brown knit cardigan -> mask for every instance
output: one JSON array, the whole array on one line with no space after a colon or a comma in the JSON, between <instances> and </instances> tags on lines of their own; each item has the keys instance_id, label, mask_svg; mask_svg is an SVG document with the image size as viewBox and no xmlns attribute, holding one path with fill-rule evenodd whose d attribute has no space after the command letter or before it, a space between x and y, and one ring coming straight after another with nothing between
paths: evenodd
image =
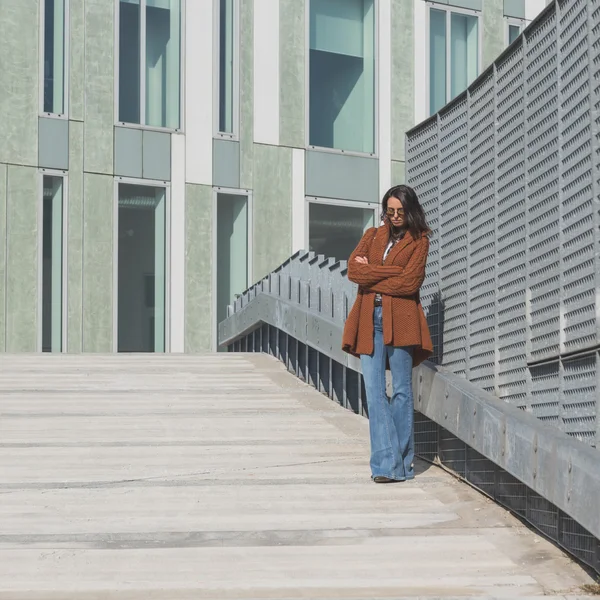
<instances>
[{"instance_id":1,"label":"brown knit cardigan","mask_svg":"<svg viewBox=\"0 0 600 600\"><path fill-rule=\"evenodd\" d=\"M390 251L384 263L383 256L389 240L389 229L386 224L377 228L369 228L348 260L348 278L359 285L356 299L345 323L342 344L343 350L356 356L372 353L374 332L373 319L375 294L380 293L382 298L384 344L391 346L414 346L413 367L432 355L433 347L427 322L420 302L419 291L424 279L430 239L425 235L416 240L409 231ZM365 265L354 260L360 256L367 256L369 264Z\"/></svg>"}]
</instances>

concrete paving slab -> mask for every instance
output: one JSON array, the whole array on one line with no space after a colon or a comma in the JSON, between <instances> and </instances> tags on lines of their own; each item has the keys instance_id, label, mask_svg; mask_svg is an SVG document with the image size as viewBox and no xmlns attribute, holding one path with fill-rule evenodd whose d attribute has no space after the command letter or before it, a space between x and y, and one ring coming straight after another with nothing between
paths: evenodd
<instances>
[{"instance_id":1,"label":"concrete paving slab","mask_svg":"<svg viewBox=\"0 0 600 600\"><path fill-rule=\"evenodd\" d=\"M563 553L492 502L438 468L419 461L414 482L383 486L371 482L368 467L368 421L342 408L287 373L280 363L264 355L215 355L136 355L0 356L0 600L187 599L451 598L558 597L574 596L591 577Z\"/></svg>"}]
</instances>

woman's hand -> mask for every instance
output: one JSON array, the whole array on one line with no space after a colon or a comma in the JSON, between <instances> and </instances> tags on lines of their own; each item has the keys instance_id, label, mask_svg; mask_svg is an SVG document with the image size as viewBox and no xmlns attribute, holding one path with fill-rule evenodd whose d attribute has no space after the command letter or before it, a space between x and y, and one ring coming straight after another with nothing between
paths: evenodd
<instances>
[{"instance_id":1,"label":"woman's hand","mask_svg":"<svg viewBox=\"0 0 600 600\"><path fill-rule=\"evenodd\" d=\"M355 260L361 264L368 264L368 260L367 257L359 257L361 256L355 258Z\"/></svg>"}]
</instances>

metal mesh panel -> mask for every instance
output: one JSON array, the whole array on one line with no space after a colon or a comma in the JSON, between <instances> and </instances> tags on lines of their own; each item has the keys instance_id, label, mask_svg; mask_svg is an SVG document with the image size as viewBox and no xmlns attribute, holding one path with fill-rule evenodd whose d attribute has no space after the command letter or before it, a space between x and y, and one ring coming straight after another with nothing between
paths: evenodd
<instances>
[{"instance_id":1,"label":"metal mesh panel","mask_svg":"<svg viewBox=\"0 0 600 600\"><path fill-rule=\"evenodd\" d=\"M470 381L585 442L599 445L596 351L600 345L597 290L600 286L600 54L600 0L561 0L548 7L537 21L463 94L407 136L407 178L422 199L435 232L435 245L424 289L436 346L436 360L456 373L465 374ZM581 358L593 352L594 358Z\"/></svg>"},{"instance_id":2,"label":"metal mesh panel","mask_svg":"<svg viewBox=\"0 0 600 600\"><path fill-rule=\"evenodd\" d=\"M588 5L587 0L579 0L561 4L565 11L561 15L559 40L561 60L561 75L560 82L562 149L561 171L562 207L562 220L563 322L563 342L567 353L594 345L596 339L595 324L596 320L595 289L593 182L593 166L592 127L590 107L590 74L587 31Z\"/></svg>"},{"instance_id":3,"label":"metal mesh panel","mask_svg":"<svg viewBox=\"0 0 600 600\"><path fill-rule=\"evenodd\" d=\"M443 352L440 326L442 311L439 290L439 219L438 189L439 181L438 172L438 127L437 118L427 122L407 140L407 146L410 150L407 159L407 169L408 177L418 189L420 202L427 214L429 224L433 231L430 241L430 246L425 279L421 288L421 302L426 314L434 348L434 355L431 360L439 363Z\"/></svg>"},{"instance_id":4,"label":"metal mesh panel","mask_svg":"<svg viewBox=\"0 0 600 600\"><path fill-rule=\"evenodd\" d=\"M547 264L549 250L559 245L560 237L559 164L559 127L557 27L557 15L552 11L526 38L525 78L526 94L526 140L525 147L527 166L528 243L529 259L536 267L530 274L529 280L530 304L530 320L529 337L532 360L546 359L558 354L560 337L560 304L557 292L560 288L560 271L558 263Z\"/></svg>"},{"instance_id":5,"label":"metal mesh panel","mask_svg":"<svg viewBox=\"0 0 600 600\"><path fill-rule=\"evenodd\" d=\"M414 418L415 453L419 456L433 462L437 458L438 450L438 425L433 421L429 419L420 413L415 411Z\"/></svg>"},{"instance_id":6,"label":"metal mesh panel","mask_svg":"<svg viewBox=\"0 0 600 600\"><path fill-rule=\"evenodd\" d=\"M597 410L596 406L597 396L597 369L598 357L596 352L588 356L563 361L563 383L562 406L561 414L565 432L587 443L593 443L597 425L596 418Z\"/></svg>"},{"instance_id":7,"label":"metal mesh panel","mask_svg":"<svg viewBox=\"0 0 600 600\"><path fill-rule=\"evenodd\" d=\"M443 275L440 284L440 289L444 306L444 319L442 324L443 346L443 364L457 374L465 374L467 366L467 262L467 238L468 202L467 198L468 166L467 142L468 138L468 112L467 99L463 97L440 115L439 132L440 166L439 181L440 198L439 231L444 233L440 240L440 271Z\"/></svg>"},{"instance_id":8,"label":"metal mesh panel","mask_svg":"<svg viewBox=\"0 0 600 600\"><path fill-rule=\"evenodd\" d=\"M494 179L495 167L494 144L494 118L495 114L494 81L493 73L475 87L469 97L469 134L468 153L469 173L468 188L469 204L468 226L469 236L468 245L469 279L473 284L469 296L469 336L477 336L477 343L469 345L463 342L468 349L469 363L469 378L485 388L493 387L493 380L495 368L495 340L494 329L489 326L493 323L495 304L495 247L494 224L496 201Z\"/></svg>"}]
</instances>

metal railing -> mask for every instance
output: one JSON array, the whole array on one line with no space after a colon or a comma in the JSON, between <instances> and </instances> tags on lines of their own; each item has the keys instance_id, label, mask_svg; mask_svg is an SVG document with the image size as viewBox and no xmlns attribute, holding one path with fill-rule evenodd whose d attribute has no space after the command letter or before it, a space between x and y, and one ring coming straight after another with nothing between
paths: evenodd
<instances>
[{"instance_id":1,"label":"metal railing","mask_svg":"<svg viewBox=\"0 0 600 600\"><path fill-rule=\"evenodd\" d=\"M558 430L430 361L414 369L415 425L415 448L419 457L444 465L528 522L582 561L600 572L600 463L598 451ZM346 262L299 251L277 269L241 295L229 309L227 319L219 324L219 343L232 351L269 353L283 362L289 371L348 409L369 417L359 359L342 352L341 345L343 326L356 293L356 286L346 278Z\"/></svg>"},{"instance_id":2,"label":"metal railing","mask_svg":"<svg viewBox=\"0 0 600 600\"><path fill-rule=\"evenodd\" d=\"M597 293L600 280L600 0L554 0L508 49L465 91L435 115L407 133L407 182L416 189L434 231L421 299L430 319L436 362L576 438L600 448L600 319L600 298Z\"/></svg>"}]
</instances>

